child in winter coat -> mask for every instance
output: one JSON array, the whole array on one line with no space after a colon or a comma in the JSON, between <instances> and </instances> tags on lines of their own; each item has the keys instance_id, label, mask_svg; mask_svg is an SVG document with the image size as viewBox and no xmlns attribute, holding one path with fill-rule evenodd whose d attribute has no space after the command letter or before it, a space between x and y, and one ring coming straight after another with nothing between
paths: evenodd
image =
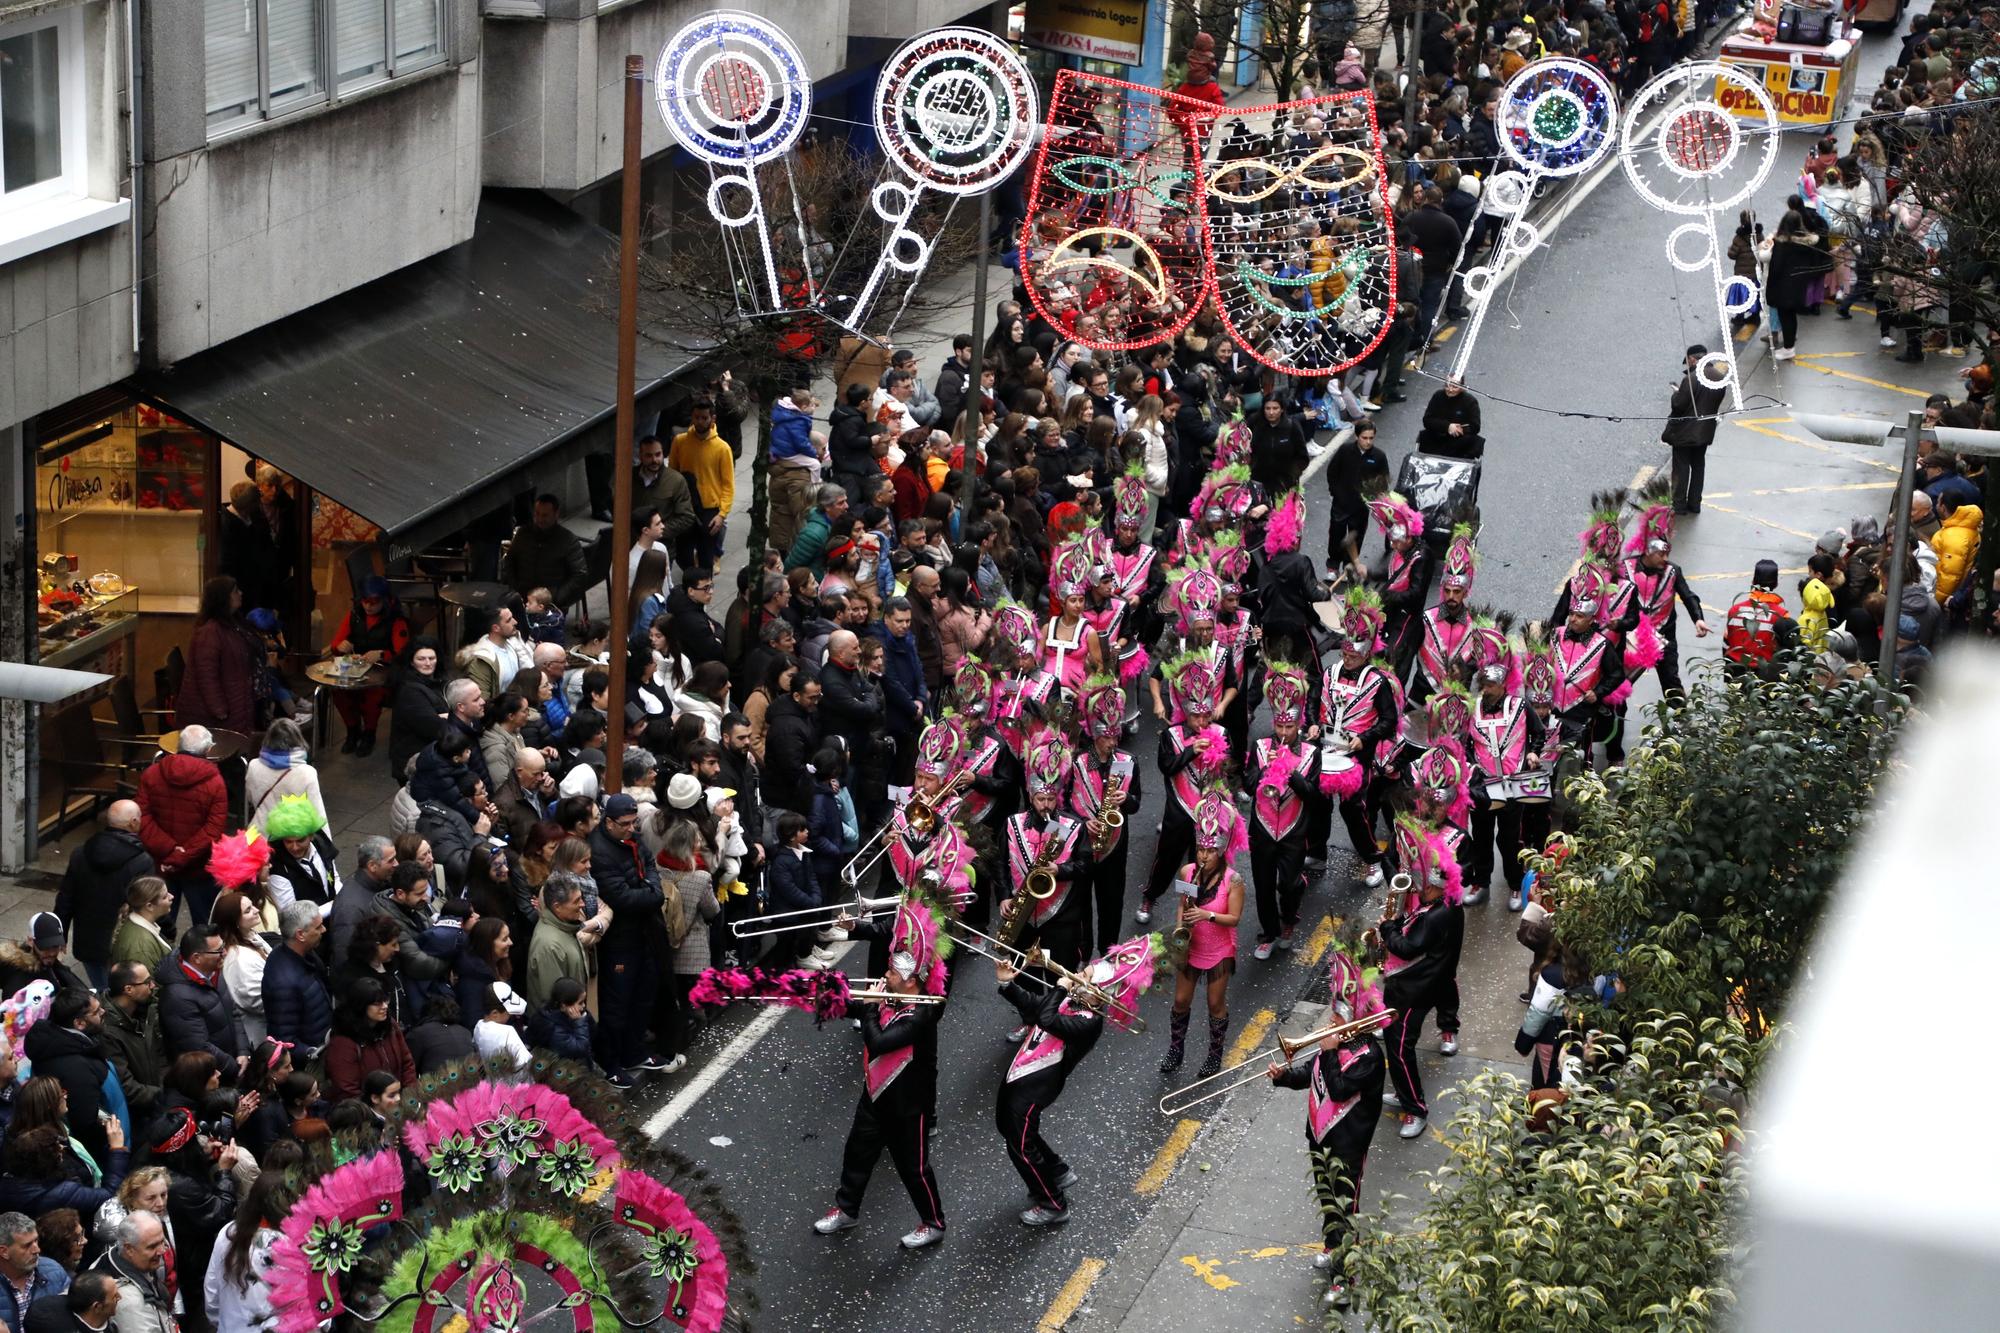
<instances>
[{"instance_id":1,"label":"child in winter coat","mask_svg":"<svg viewBox=\"0 0 2000 1333\"><path fill-rule=\"evenodd\" d=\"M593 1058L594 1021L588 1010L584 983L572 977L561 977L552 985L550 1002L530 1018L526 1035L530 1046L546 1049L558 1057L589 1064Z\"/></svg>"}]
</instances>

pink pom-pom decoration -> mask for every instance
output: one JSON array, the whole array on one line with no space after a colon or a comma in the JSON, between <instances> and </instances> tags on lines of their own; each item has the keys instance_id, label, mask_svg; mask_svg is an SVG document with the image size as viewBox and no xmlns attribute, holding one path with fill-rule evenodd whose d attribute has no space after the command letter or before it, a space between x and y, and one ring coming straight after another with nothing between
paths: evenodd
<instances>
[{"instance_id":1,"label":"pink pom-pom decoration","mask_svg":"<svg viewBox=\"0 0 2000 1333\"><path fill-rule=\"evenodd\" d=\"M1637 673L1653 668L1661 661L1664 655L1664 643L1657 627L1649 616L1642 610L1625 654L1624 664L1627 671Z\"/></svg>"},{"instance_id":2,"label":"pink pom-pom decoration","mask_svg":"<svg viewBox=\"0 0 2000 1333\"><path fill-rule=\"evenodd\" d=\"M1366 776L1366 769L1364 765L1357 763L1336 771L1322 771L1320 782L1322 793L1341 801L1350 799L1361 790Z\"/></svg>"},{"instance_id":3,"label":"pink pom-pom decoration","mask_svg":"<svg viewBox=\"0 0 2000 1333\"><path fill-rule=\"evenodd\" d=\"M728 1310L729 1262L710 1228L695 1215L681 1195L642 1172L628 1169L620 1175L615 1198L617 1223L644 1236L641 1261L650 1277L667 1284L663 1315L690 1333L714 1333L721 1328Z\"/></svg>"},{"instance_id":4,"label":"pink pom-pom decoration","mask_svg":"<svg viewBox=\"0 0 2000 1333\"><path fill-rule=\"evenodd\" d=\"M1264 547L1266 556L1271 557L1298 549L1302 540L1303 501L1295 489L1279 501L1267 518Z\"/></svg>"},{"instance_id":5,"label":"pink pom-pom decoration","mask_svg":"<svg viewBox=\"0 0 2000 1333\"><path fill-rule=\"evenodd\" d=\"M1150 655L1145 649L1141 648L1122 661L1119 667L1119 678L1122 685L1129 686L1134 685L1145 676L1151 665Z\"/></svg>"}]
</instances>

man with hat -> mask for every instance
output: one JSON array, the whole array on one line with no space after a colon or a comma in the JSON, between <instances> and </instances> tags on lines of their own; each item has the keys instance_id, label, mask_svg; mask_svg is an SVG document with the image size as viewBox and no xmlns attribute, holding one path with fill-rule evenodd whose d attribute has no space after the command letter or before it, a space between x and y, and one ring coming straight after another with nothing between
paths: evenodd
<instances>
[{"instance_id":1,"label":"man with hat","mask_svg":"<svg viewBox=\"0 0 2000 1333\"><path fill-rule=\"evenodd\" d=\"M0 943L0 998L11 997L24 987L37 980L49 981L58 992L73 990L89 993L90 985L62 957L67 941L62 919L52 912L36 912L30 919L28 935L24 941Z\"/></svg>"},{"instance_id":2,"label":"man with hat","mask_svg":"<svg viewBox=\"0 0 2000 1333\"><path fill-rule=\"evenodd\" d=\"M1322 743L1320 792L1336 800L1357 858L1367 867L1366 882L1370 888L1384 885L1387 857L1374 835L1375 811L1368 800L1379 744L1394 736L1401 720L1389 672L1373 658L1382 622L1380 599L1368 588L1351 588L1347 595L1338 660L1327 667L1320 689L1318 735ZM1308 830L1308 844L1316 854L1308 859L1324 862L1331 817Z\"/></svg>"},{"instance_id":3,"label":"man with hat","mask_svg":"<svg viewBox=\"0 0 2000 1333\"><path fill-rule=\"evenodd\" d=\"M1670 486L1672 514L1699 514L1705 471L1705 455L1714 438L1726 390L1724 384L1710 384L1698 371L1699 365L1710 353L1704 344L1689 345L1684 354L1683 373L1673 389L1668 420L1660 439L1671 448Z\"/></svg>"},{"instance_id":4,"label":"man with hat","mask_svg":"<svg viewBox=\"0 0 2000 1333\"><path fill-rule=\"evenodd\" d=\"M273 903L281 911L296 901L318 906L323 916L331 912L331 906L343 883L337 868L337 851L326 831L326 819L304 793L282 796L265 820L265 830L271 842L270 869L270 892Z\"/></svg>"},{"instance_id":5,"label":"man with hat","mask_svg":"<svg viewBox=\"0 0 2000 1333\"><path fill-rule=\"evenodd\" d=\"M943 1241L946 1225L930 1154L930 1138L937 1074L937 1027L945 1005L903 999L926 992L943 993L943 964L936 960L936 928L919 904L900 908L887 969L881 983L891 998L858 1005L863 1043L863 1087L843 1152L841 1176L833 1208L814 1223L816 1233L830 1235L858 1226L864 1194L877 1161L886 1146L919 1219L919 1227L900 1238L903 1248L921 1249Z\"/></svg>"},{"instance_id":6,"label":"man with hat","mask_svg":"<svg viewBox=\"0 0 2000 1333\"><path fill-rule=\"evenodd\" d=\"M1798 643L1798 629L1776 588L1779 572L1776 562L1765 558L1755 564L1751 588L1727 610L1723 635L1723 655L1726 671L1733 673L1766 671L1777 652Z\"/></svg>"},{"instance_id":7,"label":"man with hat","mask_svg":"<svg viewBox=\"0 0 2000 1333\"><path fill-rule=\"evenodd\" d=\"M1090 893L1077 891L1078 881L1087 881L1089 864L1082 836L1085 822L1062 814L1063 800L1072 765L1072 755L1062 740L1049 732L1033 746L1026 769L1030 807L1012 817L1004 828L1008 875L1014 898L1002 911L1001 935L1025 949L1037 945L1048 959L1074 969L1084 956L1090 927L1091 905ZM1029 892L1029 877L1038 866L1053 875L1055 888L1045 899L1034 899ZM1010 932L1004 924L1018 912L1025 924Z\"/></svg>"},{"instance_id":8,"label":"man with hat","mask_svg":"<svg viewBox=\"0 0 2000 1333\"><path fill-rule=\"evenodd\" d=\"M1493 875L1495 834L1500 844L1501 868L1510 887L1510 905L1519 901L1524 872L1518 855L1522 849L1522 805L1510 795L1493 796L1494 787L1540 767L1547 738L1543 723L1522 698L1507 663L1496 661L1481 667L1477 678L1478 692L1471 713L1469 757L1476 770L1468 859L1468 899L1483 898Z\"/></svg>"},{"instance_id":9,"label":"man with hat","mask_svg":"<svg viewBox=\"0 0 2000 1333\"><path fill-rule=\"evenodd\" d=\"M1585 561L1567 586L1568 610L1563 625L1550 640L1556 674L1553 705L1559 717L1563 743L1588 763L1591 742L1608 701L1624 687L1622 650L1599 626L1600 599L1604 588L1603 566Z\"/></svg>"},{"instance_id":10,"label":"man with hat","mask_svg":"<svg viewBox=\"0 0 2000 1333\"><path fill-rule=\"evenodd\" d=\"M1416 652L1417 670L1410 679L1409 699L1412 705L1421 705L1433 691L1448 682L1461 680L1475 641L1468 601L1476 570L1476 556L1472 530L1469 524L1456 525L1445 554L1438 604L1423 612Z\"/></svg>"},{"instance_id":11,"label":"man with hat","mask_svg":"<svg viewBox=\"0 0 2000 1333\"><path fill-rule=\"evenodd\" d=\"M1113 810L1125 821L1137 815L1143 795L1134 757L1120 747L1124 722L1124 692L1115 678L1100 673L1087 679L1078 711L1090 744L1074 758L1068 789L1068 810L1084 824L1084 832L1090 841L1091 855L1084 873L1096 917L1095 936L1098 952L1108 949L1119 940L1130 847L1126 826L1110 827L1103 820Z\"/></svg>"},{"instance_id":12,"label":"man with hat","mask_svg":"<svg viewBox=\"0 0 2000 1333\"><path fill-rule=\"evenodd\" d=\"M1261 961L1271 959L1274 949L1293 950L1303 892L1308 808L1320 801L1318 747L1303 739L1300 728L1312 700L1312 686L1303 670L1289 663L1272 661L1265 694L1271 705L1274 735L1256 740L1250 752L1254 817L1250 822L1251 870L1259 923L1258 941L1252 956Z\"/></svg>"},{"instance_id":13,"label":"man with hat","mask_svg":"<svg viewBox=\"0 0 2000 1333\"><path fill-rule=\"evenodd\" d=\"M1053 984L1034 990L1022 984L1022 974L1005 962L995 962L995 973L1001 994L1022 1017L1024 1037L1001 1086L996 1107L996 1121L1009 1157L1030 1193L1032 1205L1018 1216L1025 1225L1036 1228L1068 1221L1067 1189L1077 1182L1076 1174L1040 1134L1041 1119L1060 1097L1068 1079L1102 1035L1104 1019L1095 1006L1100 997L1096 991ZM1115 980L1115 968L1100 959L1084 975L1093 986L1109 985Z\"/></svg>"},{"instance_id":14,"label":"man with hat","mask_svg":"<svg viewBox=\"0 0 2000 1333\"><path fill-rule=\"evenodd\" d=\"M660 961L671 956L663 914L664 899L653 858L647 856L637 840L638 803L623 792L610 795L604 802L604 819L590 832L591 874L602 900L615 914L599 949L605 1061L615 1087L636 1087L635 1070L665 1070L669 1061L645 1049L645 1038L660 984Z\"/></svg>"}]
</instances>

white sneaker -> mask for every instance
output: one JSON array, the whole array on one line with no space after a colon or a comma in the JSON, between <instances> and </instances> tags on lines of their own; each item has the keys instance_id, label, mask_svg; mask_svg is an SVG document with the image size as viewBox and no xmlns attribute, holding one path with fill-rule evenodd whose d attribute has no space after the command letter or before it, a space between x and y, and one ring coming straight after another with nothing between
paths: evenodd
<instances>
[{"instance_id":1,"label":"white sneaker","mask_svg":"<svg viewBox=\"0 0 2000 1333\"><path fill-rule=\"evenodd\" d=\"M1272 957L1275 946L1274 941L1266 940L1258 943L1253 950L1253 958L1259 961L1267 961Z\"/></svg>"},{"instance_id":2,"label":"white sneaker","mask_svg":"<svg viewBox=\"0 0 2000 1333\"><path fill-rule=\"evenodd\" d=\"M1898 345L1895 338L1888 336L1884 336L1879 339L1879 346L1883 348L1893 348Z\"/></svg>"},{"instance_id":3,"label":"white sneaker","mask_svg":"<svg viewBox=\"0 0 2000 1333\"><path fill-rule=\"evenodd\" d=\"M1400 1139L1409 1140L1421 1137L1427 1129L1427 1118L1420 1116L1411 1115L1404 1118L1403 1123L1398 1132Z\"/></svg>"},{"instance_id":4,"label":"white sneaker","mask_svg":"<svg viewBox=\"0 0 2000 1333\"><path fill-rule=\"evenodd\" d=\"M857 1218L836 1207L828 1212L814 1223L813 1227L816 1232L823 1235L831 1235L860 1225Z\"/></svg>"},{"instance_id":5,"label":"white sneaker","mask_svg":"<svg viewBox=\"0 0 2000 1333\"><path fill-rule=\"evenodd\" d=\"M683 1054L677 1054L658 1072L669 1075L679 1072L688 1064L687 1057Z\"/></svg>"},{"instance_id":6,"label":"white sneaker","mask_svg":"<svg viewBox=\"0 0 2000 1333\"><path fill-rule=\"evenodd\" d=\"M1149 925L1152 920L1152 912L1143 905L1135 911L1134 918L1139 925Z\"/></svg>"},{"instance_id":7,"label":"white sneaker","mask_svg":"<svg viewBox=\"0 0 2000 1333\"><path fill-rule=\"evenodd\" d=\"M1372 864L1364 882L1368 888L1382 888L1386 881L1384 872L1380 864Z\"/></svg>"},{"instance_id":8,"label":"white sneaker","mask_svg":"<svg viewBox=\"0 0 2000 1333\"><path fill-rule=\"evenodd\" d=\"M941 1242L945 1236L945 1230L943 1226L924 1225L901 1237L900 1243L903 1248L913 1250L922 1249Z\"/></svg>"},{"instance_id":9,"label":"white sneaker","mask_svg":"<svg viewBox=\"0 0 2000 1333\"><path fill-rule=\"evenodd\" d=\"M1066 1210L1049 1209L1039 1204L1024 1211L1019 1215L1022 1222L1031 1227L1041 1227L1063 1223L1068 1220L1068 1214Z\"/></svg>"},{"instance_id":10,"label":"white sneaker","mask_svg":"<svg viewBox=\"0 0 2000 1333\"><path fill-rule=\"evenodd\" d=\"M1382 1107L1386 1110L1399 1112L1404 1108L1400 1098L1394 1091L1384 1091L1382 1098Z\"/></svg>"},{"instance_id":11,"label":"white sneaker","mask_svg":"<svg viewBox=\"0 0 2000 1333\"><path fill-rule=\"evenodd\" d=\"M1510 912L1520 912L1524 906L1523 896L1520 891L1516 890L1509 893L1508 908Z\"/></svg>"},{"instance_id":12,"label":"white sneaker","mask_svg":"<svg viewBox=\"0 0 2000 1333\"><path fill-rule=\"evenodd\" d=\"M1774 350L1772 355L1774 361L1788 361L1793 360L1796 354L1794 349L1780 347Z\"/></svg>"},{"instance_id":13,"label":"white sneaker","mask_svg":"<svg viewBox=\"0 0 2000 1333\"><path fill-rule=\"evenodd\" d=\"M1325 857L1309 856L1303 861L1303 867L1307 872L1316 873L1325 869L1327 863Z\"/></svg>"},{"instance_id":14,"label":"white sneaker","mask_svg":"<svg viewBox=\"0 0 2000 1333\"><path fill-rule=\"evenodd\" d=\"M1015 1028L1007 1034L1006 1039L1010 1044L1020 1044L1025 1038L1029 1030L1029 1026L1024 1024Z\"/></svg>"},{"instance_id":15,"label":"white sneaker","mask_svg":"<svg viewBox=\"0 0 2000 1333\"><path fill-rule=\"evenodd\" d=\"M1056 1188L1061 1191L1067 1191L1079 1184L1079 1178L1074 1169L1067 1169L1056 1183Z\"/></svg>"},{"instance_id":16,"label":"white sneaker","mask_svg":"<svg viewBox=\"0 0 2000 1333\"><path fill-rule=\"evenodd\" d=\"M1316 1270L1324 1271L1331 1267L1333 1260L1333 1251L1324 1248L1314 1256L1313 1265Z\"/></svg>"},{"instance_id":17,"label":"white sneaker","mask_svg":"<svg viewBox=\"0 0 2000 1333\"><path fill-rule=\"evenodd\" d=\"M1450 1032L1440 1033L1439 1046L1440 1051L1443 1055L1452 1056L1457 1054L1459 1047L1456 1033Z\"/></svg>"},{"instance_id":18,"label":"white sneaker","mask_svg":"<svg viewBox=\"0 0 2000 1333\"><path fill-rule=\"evenodd\" d=\"M1296 940L1295 928L1287 926L1276 940L1277 949L1291 951L1297 947Z\"/></svg>"}]
</instances>

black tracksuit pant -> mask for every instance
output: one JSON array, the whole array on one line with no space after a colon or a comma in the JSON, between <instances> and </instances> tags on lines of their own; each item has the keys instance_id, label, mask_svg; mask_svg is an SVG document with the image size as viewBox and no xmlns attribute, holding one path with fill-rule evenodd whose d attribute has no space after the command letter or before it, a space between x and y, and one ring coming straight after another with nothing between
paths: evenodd
<instances>
[{"instance_id":1,"label":"black tracksuit pant","mask_svg":"<svg viewBox=\"0 0 2000 1333\"><path fill-rule=\"evenodd\" d=\"M1303 816L1285 839L1275 839L1266 832L1253 813L1250 817L1250 844L1252 876L1259 927L1258 938L1260 942L1272 940L1297 923L1304 891L1305 821Z\"/></svg>"},{"instance_id":2,"label":"black tracksuit pant","mask_svg":"<svg viewBox=\"0 0 2000 1333\"><path fill-rule=\"evenodd\" d=\"M1040 1119L1061 1094L1064 1079L1054 1072L1044 1071L1002 1086L996 1107L996 1126L1003 1137L1009 1157L1036 1203L1056 1211L1066 1210L1066 1199L1057 1184L1070 1167L1040 1135Z\"/></svg>"},{"instance_id":3,"label":"black tracksuit pant","mask_svg":"<svg viewBox=\"0 0 2000 1333\"><path fill-rule=\"evenodd\" d=\"M850 1216L859 1217L865 1192L881 1153L886 1147L922 1224L943 1227L943 1211L924 1131L930 1116L922 1110L907 1113L881 1109L862 1092L843 1153L841 1177L835 1198L837 1206Z\"/></svg>"}]
</instances>

